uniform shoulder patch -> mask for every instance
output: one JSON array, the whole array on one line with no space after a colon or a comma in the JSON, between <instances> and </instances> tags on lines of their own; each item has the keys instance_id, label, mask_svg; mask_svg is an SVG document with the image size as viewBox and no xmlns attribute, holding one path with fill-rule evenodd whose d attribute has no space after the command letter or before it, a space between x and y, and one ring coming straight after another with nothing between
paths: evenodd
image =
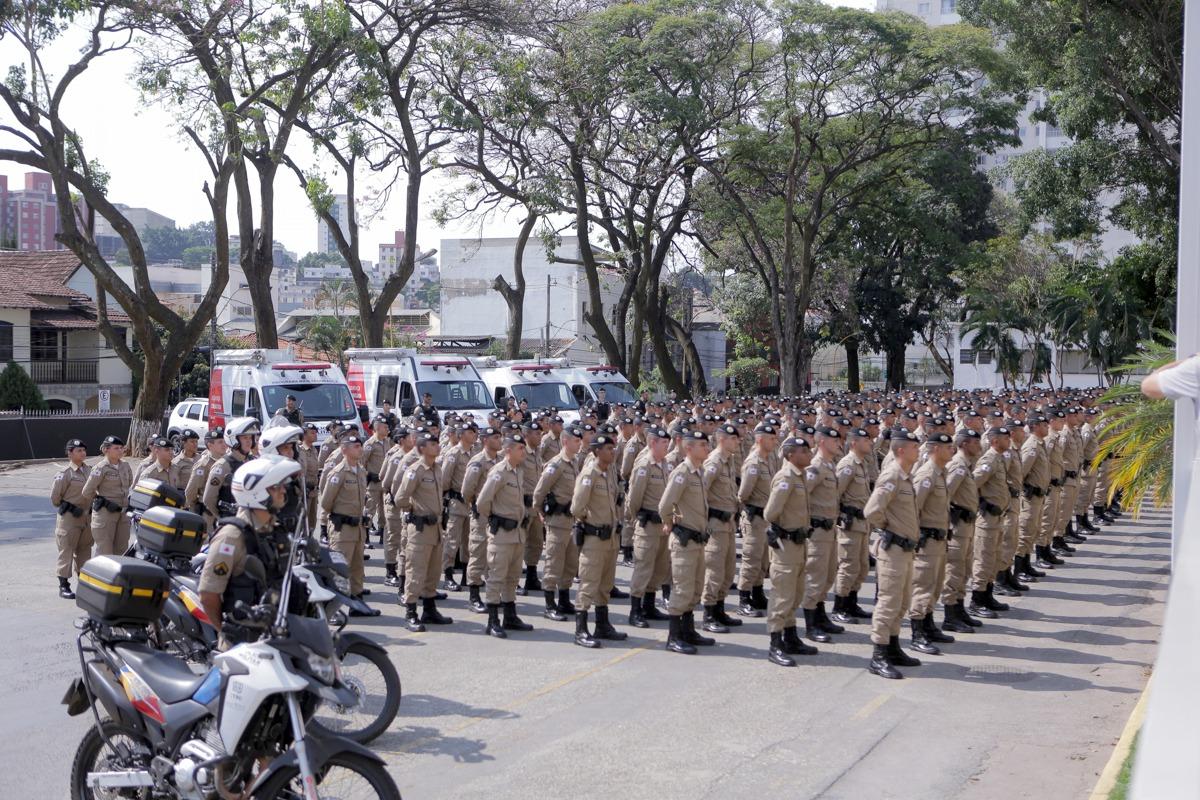
<instances>
[{"instance_id":1,"label":"uniform shoulder patch","mask_svg":"<svg viewBox=\"0 0 1200 800\"><path fill-rule=\"evenodd\" d=\"M754 466L750 466L748 469L748 474L751 475L757 475L758 473L758 469Z\"/></svg>"},{"instance_id":2,"label":"uniform shoulder patch","mask_svg":"<svg viewBox=\"0 0 1200 800\"><path fill-rule=\"evenodd\" d=\"M686 483L684 475L679 475L675 477L674 482L678 484L682 484Z\"/></svg>"},{"instance_id":3,"label":"uniform shoulder patch","mask_svg":"<svg viewBox=\"0 0 1200 800\"><path fill-rule=\"evenodd\" d=\"M477 463L470 465L469 470L471 472L479 472L481 469L480 465Z\"/></svg>"},{"instance_id":4,"label":"uniform shoulder patch","mask_svg":"<svg viewBox=\"0 0 1200 800\"><path fill-rule=\"evenodd\" d=\"M557 464L551 463L546 466L546 471L551 474L556 474L557 470Z\"/></svg>"},{"instance_id":5,"label":"uniform shoulder patch","mask_svg":"<svg viewBox=\"0 0 1200 800\"><path fill-rule=\"evenodd\" d=\"M64 475L61 473L55 475L54 480L56 482L60 481Z\"/></svg>"},{"instance_id":6,"label":"uniform shoulder patch","mask_svg":"<svg viewBox=\"0 0 1200 800\"><path fill-rule=\"evenodd\" d=\"M785 490L789 488L789 483L785 480L779 482L779 488Z\"/></svg>"},{"instance_id":7,"label":"uniform shoulder patch","mask_svg":"<svg viewBox=\"0 0 1200 800\"><path fill-rule=\"evenodd\" d=\"M593 483L592 482L591 478L585 477L581 480L583 486L589 486Z\"/></svg>"},{"instance_id":8,"label":"uniform shoulder patch","mask_svg":"<svg viewBox=\"0 0 1200 800\"><path fill-rule=\"evenodd\" d=\"M220 577L226 577L229 573L229 568L225 561L220 561L215 564L213 568L213 573Z\"/></svg>"},{"instance_id":9,"label":"uniform shoulder patch","mask_svg":"<svg viewBox=\"0 0 1200 800\"><path fill-rule=\"evenodd\" d=\"M235 548L232 543L222 542L217 549L219 554L232 555L235 553Z\"/></svg>"},{"instance_id":10,"label":"uniform shoulder patch","mask_svg":"<svg viewBox=\"0 0 1200 800\"><path fill-rule=\"evenodd\" d=\"M838 476L847 476L852 474L853 470L849 467L845 467L838 471Z\"/></svg>"},{"instance_id":11,"label":"uniform shoulder patch","mask_svg":"<svg viewBox=\"0 0 1200 800\"><path fill-rule=\"evenodd\" d=\"M932 483L931 479L925 478L921 483L922 488L927 488L931 487Z\"/></svg>"},{"instance_id":12,"label":"uniform shoulder patch","mask_svg":"<svg viewBox=\"0 0 1200 800\"><path fill-rule=\"evenodd\" d=\"M209 483L213 486L221 486L221 480L215 472Z\"/></svg>"},{"instance_id":13,"label":"uniform shoulder patch","mask_svg":"<svg viewBox=\"0 0 1200 800\"><path fill-rule=\"evenodd\" d=\"M416 474L416 469L410 469L406 471L406 478L411 479L415 478Z\"/></svg>"},{"instance_id":14,"label":"uniform shoulder patch","mask_svg":"<svg viewBox=\"0 0 1200 800\"><path fill-rule=\"evenodd\" d=\"M888 492L892 492L895 490L896 486L895 482L887 481L882 486L883 491Z\"/></svg>"},{"instance_id":15,"label":"uniform shoulder patch","mask_svg":"<svg viewBox=\"0 0 1200 800\"><path fill-rule=\"evenodd\" d=\"M980 466L980 471L986 473L991 472L991 465L986 463Z\"/></svg>"},{"instance_id":16,"label":"uniform shoulder patch","mask_svg":"<svg viewBox=\"0 0 1200 800\"><path fill-rule=\"evenodd\" d=\"M638 469L637 474L639 476L646 476L647 474L647 469L644 467Z\"/></svg>"},{"instance_id":17,"label":"uniform shoulder patch","mask_svg":"<svg viewBox=\"0 0 1200 800\"><path fill-rule=\"evenodd\" d=\"M340 483L340 478L337 474L330 477L329 482L332 484L336 484Z\"/></svg>"},{"instance_id":18,"label":"uniform shoulder patch","mask_svg":"<svg viewBox=\"0 0 1200 800\"><path fill-rule=\"evenodd\" d=\"M198 476L202 477L205 473L205 469L203 467L199 467L194 469L194 473Z\"/></svg>"}]
</instances>

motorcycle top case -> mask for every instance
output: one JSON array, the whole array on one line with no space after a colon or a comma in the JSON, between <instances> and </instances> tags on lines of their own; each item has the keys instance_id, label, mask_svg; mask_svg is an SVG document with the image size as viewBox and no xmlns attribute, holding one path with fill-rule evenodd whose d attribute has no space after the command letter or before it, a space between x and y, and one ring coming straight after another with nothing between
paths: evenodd
<instances>
[{"instance_id":1,"label":"motorcycle top case","mask_svg":"<svg viewBox=\"0 0 1200 800\"><path fill-rule=\"evenodd\" d=\"M161 567L136 558L117 556L98 556L86 561L80 571L76 596L77 606L101 623L114 626L147 625L158 619L162 613L169 587L169 576Z\"/></svg>"},{"instance_id":2,"label":"motorcycle top case","mask_svg":"<svg viewBox=\"0 0 1200 800\"><path fill-rule=\"evenodd\" d=\"M164 505L159 505L148 509L143 513L137 523L137 539L139 547L161 556L178 556L190 558L194 556L200 551L206 526L204 519L199 515L185 510Z\"/></svg>"},{"instance_id":3,"label":"motorcycle top case","mask_svg":"<svg viewBox=\"0 0 1200 800\"><path fill-rule=\"evenodd\" d=\"M130 509L143 512L151 508L163 505L176 508L183 508L185 500L183 492L166 482L155 479L145 478L138 481L132 489L130 496Z\"/></svg>"}]
</instances>

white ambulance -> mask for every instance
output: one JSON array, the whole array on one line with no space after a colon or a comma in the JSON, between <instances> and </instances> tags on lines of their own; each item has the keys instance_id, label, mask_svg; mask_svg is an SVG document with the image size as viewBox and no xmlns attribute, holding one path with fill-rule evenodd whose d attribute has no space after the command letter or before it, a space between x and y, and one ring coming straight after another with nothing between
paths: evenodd
<instances>
[{"instance_id":1,"label":"white ambulance","mask_svg":"<svg viewBox=\"0 0 1200 800\"><path fill-rule=\"evenodd\" d=\"M535 411L553 407L567 424L579 420L579 405L563 376L571 371L568 359L516 360L498 360L493 357L479 357L473 359L497 406L502 407L510 396L519 401L526 401L530 410Z\"/></svg>"},{"instance_id":2,"label":"white ambulance","mask_svg":"<svg viewBox=\"0 0 1200 800\"><path fill-rule=\"evenodd\" d=\"M352 348L347 350L347 376L350 390L356 404L366 409L370 418L381 411L384 401L390 402L395 413L403 419L410 418L426 393L431 394L433 405L444 418L446 412L453 411L461 416L469 412L477 424L484 425L488 416L496 407L490 392L473 363L462 355L422 354L411 348Z\"/></svg>"},{"instance_id":3,"label":"white ambulance","mask_svg":"<svg viewBox=\"0 0 1200 800\"><path fill-rule=\"evenodd\" d=\"M575 367L557 373L566 380L577 402L583 407L589 406L598 400L598 391L602 388L605 392L605 401L610 404L622 404L628 407L633 406L639 399L636 390L615 365L599 365L585 367Z\"/></svg>"},{"instance_id":4,"label":"white ambulance","mask_svg":"<svg viewBox=\"0 0 1200 800\"><path fill-rule=\"evenodd\" d=\"M210 428L224 425L228 419L241 416L255 417L265 427L279 408L283 407L289 394L295 396L305 421L318 425L318 441L324 440L328 423L336 419L353 426L359 426L359 415L343 373L337 365L321 362L304 362L297 360L289 350L280 349L215 350L210 385L208 424Z\"/></svg>"}]
</instances>

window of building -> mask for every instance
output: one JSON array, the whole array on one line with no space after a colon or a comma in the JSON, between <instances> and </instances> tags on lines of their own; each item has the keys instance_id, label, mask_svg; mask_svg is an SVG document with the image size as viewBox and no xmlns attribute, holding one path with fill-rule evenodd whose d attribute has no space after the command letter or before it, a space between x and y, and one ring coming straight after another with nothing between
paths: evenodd
<instances>
[{"instance_id":1,"label":"window of building","mask_svg":"<svg viewBox=\"0 0 1200 800\"><path fill-rule=\"evenodd\" d=\"M965 348L960 349L959 364L975 364L975 353L974 349Z\"/></svg>"},{"instance_id":2,"label":"window of building","mask_svg":"<svg viewBox=\"0 0 1200 800\"><path fill-rule=\"evenodd\" d=\"M0 369L4 365L13 360L13 328L12 323L0 321Z\"/></svg>"},{"instance_id":3,"label":"window of building","mask_svg":"<svg viewBox=\"0 0 1200 800\"><path fill-rule=\"evenodd\" d=\"M918 14L923 15L929 15L931 8L931 2L919 2L918 5Z\"/></svg>"},{"instance_id":4,"label":"window of building","mask_svg":"<svg viewBox=\"0 0 1200 800\"><path fill-rule=\"evenodd\" d=\"M42 361L57 360L59 356L59 338L57 330L33 328L31 332L31 361Z\"/></svg>"},{"instance_id":5,"label":"window of building","mask_svg":"<svg viewBox=\"0 0 1200 800\"><path fill-rule=\"evenodd\" d=\"M941 5L941 14L951 14L956 13L956 0L942 0Z\"/></svg>"},{"instance_id":6,"label":"window of building","mask_svg":"<svg viewBox=\"0 0 1200 800\"><path fill-rule=\"evenodd\" d=\"M993 361L993 351L989 350L979 350L977 353L977 363L980 365L990 365Z\"/></svg>"}]
</instances>

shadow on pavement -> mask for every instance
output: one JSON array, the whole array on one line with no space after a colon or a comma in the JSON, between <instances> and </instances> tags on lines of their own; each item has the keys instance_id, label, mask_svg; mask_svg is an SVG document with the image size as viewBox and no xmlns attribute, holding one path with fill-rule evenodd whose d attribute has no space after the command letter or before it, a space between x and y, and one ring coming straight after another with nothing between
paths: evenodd
<instances>
[{"instance_id":1,"label":"shadow on pavement","mask_svg":"<svg viewBox=\"0 0 1200 800\"><path fill-rule=\"evenodd\" d=\"M478 739L445 735L436 728L421 726L408 726L386 733L373 743L373 747L385 752L389 751L415 755L439 755L452 757L455 762L464 763L477 763L496 760L485 752L487 744Z\"/></svg>"},{"instance_id":2,"label":"shadow on pavement","mask_svg":"<svg viewBox=\"0 0 1200 800\"><path fill-rule=\"evenodd\" d=\"M476 719L514 719L520 716L514 712L501 709L475 707L449 699L425 694L405 694L399 712L399 717L408 718L449 716L457 716Z\"/></svg>"}]
</instances>

